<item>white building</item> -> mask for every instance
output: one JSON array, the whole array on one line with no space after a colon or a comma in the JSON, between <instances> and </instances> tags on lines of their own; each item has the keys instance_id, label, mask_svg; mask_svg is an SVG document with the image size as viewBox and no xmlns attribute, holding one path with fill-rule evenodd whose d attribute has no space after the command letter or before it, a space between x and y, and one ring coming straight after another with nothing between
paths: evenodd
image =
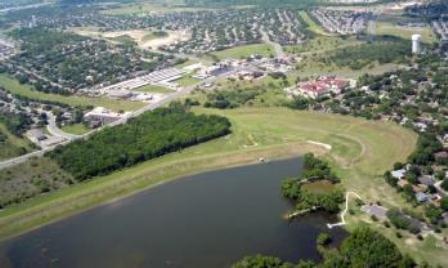
<instances>
[{"instance_id":1,"label":"white building","mask_svg":"<svg viewBox=\"0 0 448 268\"><path fill-rule=\"evenodd\" d=\"M97 107L92 110L88 112L84 115L84 120L88 122L97 122L103 125L108 124L115 121L120 119L128 115L129 114L128 112L124 113L119 113L111 111L103 107Z\"/></svg>"},{"instance_id":2,"label":"white building","mask_svg":"<svg viewBox=\"0 0 448 268\"><path fill-rule=\"evenodd\" d=\"M419 34L413 34L412 37L412 52L413 54L417 54L421 53L421 43L420 45L421 39L421 35Z\"/></svg>"}]
</instances>

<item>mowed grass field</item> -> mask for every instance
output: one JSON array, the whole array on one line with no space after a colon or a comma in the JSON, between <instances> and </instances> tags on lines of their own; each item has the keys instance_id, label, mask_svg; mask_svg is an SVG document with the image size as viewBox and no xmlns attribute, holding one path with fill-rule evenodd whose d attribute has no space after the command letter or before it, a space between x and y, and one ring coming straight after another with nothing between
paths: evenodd
<instances>
[{"instance_id":1,"label":"mowed grass field","mask_svg":"<svg viewBox=\"0 0 448 268\"><path fill-rule=\"evenodd\" d=\"M274 55L274 51L272 47L270 45L266 44L253 44L249 45L245 45L227 49L221 51L213 52L212 54L216 56L216 57L220 59L233 58L238 59L242 58L246 58L252 55L256 54L268 57L272 55Z\"/></svg>"},{"instance_id":2,"label":"mowed grass field","mask_svg":"<svg viewBox=\"0 0 448 268\"><path fill-rule=\"evenodd\" d=\"M316 54L331 52L340 49L359 45L364 42L358 40L354 37L351 36L347 37L337 37L321 36L317 36L313 38L308 40L302 44L290 46L286 46L285 48L287 52L301 55Z\"/></svg>"},{"instance_id":3,"label":"mowed grass field","mask_svg":"<svg viewBox=\"0 0 448 268\"><path fill-rule=\"evenodd\" d=\"M413 151L416 141L416 134L391 123L376 122L330 114L294 111L284 108L248 108L223 111L219 110L198 108L195 113L212 113L228 117L232 123L232 134L218 139L152 160L144 162L133 167L116 172L107 176L99 177L81 184L30 200L20 205L0 211L0 237L4 238L15 235L92 207L183 176L215 169L254 163L261 157L269 160L297 156L307 152L313 152L330 160L341 177L346 188L357 192L364 198L370 200L382 200L385 205L402 202L397 193L387 186L381 176L395 161L403 161ZM309 141L327 143L334 148L329 152L321 146L309 143Z\"/></svg>"},{"instance_id":4,"label":"mowed grass field","mask_svg":"<svg viewBox=\"0 0 448 268\"><path fill-rule=\"evenodd\" d=\"M77 124L73 124L64 126L61 128L63 131L71 134L80 135L84 134L92 130L90 129L83 124L81 123L75 123Z\"/></svg>"},{"instance_id":5,"label":"mowed grass field","mask_svg":"<svg viewBox=\"0 0 448 268\"><path fill-rule=\"evenodd\" d=\"M411 36L414 34L420 34L422 37L422 42L430 44L436 42L437 38L433 32L430 26L424 27L408 27L400 26L387 22L377 22L376 25L376 31L375 29L377 35L390 35L394 36L408 40L411 40Z\"/></svg>"},{"instance_id":6,"label":"mowed grass field","mask_svg":"<svg viewBox=\"0 0 448 268\"><path fill-rule=\"evenodd\" d=\"M69 96L65 96L57 94L49 94L41 92L35 90L29 85L24 84L20 84L17 80L10 76L5 74L0 74L0 85L12 93L32 99L36 100L47 101L55 102L65 104L72 106L92 106L96 107L99 106L107 108L116 111L124 110L125 111L131 111L136 110L144 106L145 104L141 102L137 102L121 100L115 100L104 97L97 97Z\"/></svg>"}]
</instances>

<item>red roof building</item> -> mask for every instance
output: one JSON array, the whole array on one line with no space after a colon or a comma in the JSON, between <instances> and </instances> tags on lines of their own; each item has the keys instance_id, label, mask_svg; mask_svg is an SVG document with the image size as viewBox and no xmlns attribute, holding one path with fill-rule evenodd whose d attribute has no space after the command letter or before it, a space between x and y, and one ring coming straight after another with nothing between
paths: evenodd
<instances>
[{"instance_id":1,"label":"red roof building","mask_svg":"<svg viewBox=\"0 0 448 268\"><path fill-rule=\"evenodd\" d=\"M327 95L331 92L338 94L348 86L349 82L345 80L336 78L331 76L323 76L314 81L301 82L298 86L298 91L303 95L315 99Z\"/></svg>"}]
</instances>

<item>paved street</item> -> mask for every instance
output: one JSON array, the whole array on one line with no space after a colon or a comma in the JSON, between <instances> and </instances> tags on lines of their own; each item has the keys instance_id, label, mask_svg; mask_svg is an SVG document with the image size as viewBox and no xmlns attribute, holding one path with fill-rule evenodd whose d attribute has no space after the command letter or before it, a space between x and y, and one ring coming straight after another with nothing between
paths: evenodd
<instances>
[{"instance_id":1,"label":"paved street","mask_svg":"<svg viewBox=\"0 0 448 268\"><path fill-rule=\"evenodd\" d=\"M127 122L128 119L141 115L145 112L150 111L163 106L176 99L186 95L190 94L194 88L203 84L210 83L214 81L220 77L227 76L235 71L231 71L231 72L223 74L218 77L211 77L206 79L202 81L198 84L182 88L182 89L174 93L168 95L164 98L156 102L147 105L133 112L126 117L113 122L105 127L109 127L119 125ZM104 127L98 128L87 133L82 135L75 135L64 132L57 127L55 118L52 113L48 112L47 114L48 118L48 123L47 128L50 133L55 136L62 137L67 140L59 145L64 145L78 139L85 138L92 134L102 130ZM54 150L58 145L52 146L36 151L14 158L3 161L0 161L0 170L22 163L33 157L41 157L47 152Z\"/></svg>"}]
</instances>

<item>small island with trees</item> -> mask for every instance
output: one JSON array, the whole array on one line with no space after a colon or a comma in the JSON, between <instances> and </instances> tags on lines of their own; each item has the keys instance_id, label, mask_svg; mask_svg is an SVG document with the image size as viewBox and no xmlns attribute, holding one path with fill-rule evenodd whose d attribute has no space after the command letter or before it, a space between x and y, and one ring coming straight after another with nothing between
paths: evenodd
<instances>
[{"instance_id":1,"label":"small island with trees","mask_svg":"<svg viewBox=\"0 0 448 268\"><path fill-rule=\"evenodd\" d=\"M294 202L296 211L288 216L289 218L310 212L319 210L331 213L337 213L340 209L340 204L345 201L343 191L339 185L340 178L335 175L331 169L328 163L323 160L316 158L313 154L309 153L304 155L303 161L303 173L297 178L290 178L282 181L282 196Z\"/></svg>"}]
</instances>

